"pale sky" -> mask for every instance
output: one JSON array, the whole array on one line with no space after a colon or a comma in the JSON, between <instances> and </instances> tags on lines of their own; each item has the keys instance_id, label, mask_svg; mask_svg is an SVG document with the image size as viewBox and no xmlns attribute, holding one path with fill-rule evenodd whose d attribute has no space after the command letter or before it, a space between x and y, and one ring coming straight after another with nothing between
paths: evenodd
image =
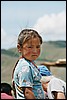
<instances>
[{"instance_id":1,"label":"pale sky","mask_svg":"<svg viewBox=\"0 0 67 100\"><path fill-rule=\"evenodd\" d=\"M43 41L58 40L66 40L66 1L1 1L1 48L4 49L8 49L14 47L16 47L17 43L17 41L18 35L21 30L25 28L32 28L37 30L42 37L43 39Z\"/></svg>"}]
</instances>

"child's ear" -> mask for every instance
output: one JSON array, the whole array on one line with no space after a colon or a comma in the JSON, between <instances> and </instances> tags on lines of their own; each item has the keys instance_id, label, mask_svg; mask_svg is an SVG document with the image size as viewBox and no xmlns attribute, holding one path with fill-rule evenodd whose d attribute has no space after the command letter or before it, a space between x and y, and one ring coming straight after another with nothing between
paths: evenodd
<instances>
[{"instance_id":1,"label":"child's ear","mask_svg":"<svg viewBox=\"0 0 67 100\"><path fill-rule=\"evenodd\" d=\"M21 53L21 48L19 44L17 44L18 52Z\"/></svg>"}]
</instances>

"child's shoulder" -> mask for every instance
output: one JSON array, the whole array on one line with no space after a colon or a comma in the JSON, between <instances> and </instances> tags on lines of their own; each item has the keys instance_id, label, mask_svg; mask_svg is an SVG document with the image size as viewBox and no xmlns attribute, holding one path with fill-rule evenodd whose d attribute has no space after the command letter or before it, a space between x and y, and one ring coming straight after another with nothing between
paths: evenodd
<instances>
[{"instance_id":1,"label":"child's shoulder","mask_svg":"<svg viewBox=\"0 0 67 100\"><path fill-rule=\"evenodd\" d=\"M18 63L19 64L25 66L29 66L30 64L28 61L23 58L21 58Z\"/></svg>"},{"instance_id":2,"label":"child's shoulder","mask_svg":"<svg viewBox=\"0 0 67 100\"><path fill-rule=\"evenodd\" d=\"M29 69L30 64L23 58L19 59L19 60L15 70L18 72L19 71L23 69L26 70L24 69Z\"/></svg>"}]
</instances>

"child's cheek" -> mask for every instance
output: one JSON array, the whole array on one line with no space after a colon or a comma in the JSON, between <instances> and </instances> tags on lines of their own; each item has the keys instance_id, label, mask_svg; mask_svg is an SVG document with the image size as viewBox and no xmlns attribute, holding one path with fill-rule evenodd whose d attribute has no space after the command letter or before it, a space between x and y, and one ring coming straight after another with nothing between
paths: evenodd
<instances>
[{"instance_id":1,"label":"child's cheek","mask_svg":"<svg viewBox=\"0 0 67 100\"><path fill-rule=\"evenodd\" d=\"M40 48L37 53L38 53L39 56L40 54Z\"/></svg>"},{"instance_id":2,"label":"child's cheek","mask_svg":"<svg viewBox=\"0 0 67 100\"><path fill-rule=\"evenodd\" d=\"M33 52L31 50L26 49L24 52L25 57L26 56L28 56Z\"/></svg>"}]
</instances>

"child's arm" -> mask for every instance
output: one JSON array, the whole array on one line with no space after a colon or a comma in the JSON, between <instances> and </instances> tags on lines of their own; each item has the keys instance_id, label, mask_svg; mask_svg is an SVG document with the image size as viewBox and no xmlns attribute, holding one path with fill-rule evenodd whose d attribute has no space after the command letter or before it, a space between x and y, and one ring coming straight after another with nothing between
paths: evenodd
<instances>
[{"instance_id":1,"label":"child's arm","mask_svg":"<svg viewBox=\"0 0 67 100\"><path fill-rule=\"evenodd\" d=\"M57 99L66 99L64 93L60 92L58 92L57 95Z\"/></svg>"},{"instance_id":2,"label":"child's arm","mask_svg":"<svg viewBox=\"0 0 67 100\"><path fill-rule=\"evenodd\" d=\"M26 99L36 99L33 92L32 93L32 88L25 88L25 90L24 94Z\"/></svg>"},{"instance_id":3,"label":"child's arm","mask_svg":"<svg viewBox=\"0 0 67 100\"><path fill-rule=\"evenodd\" d=\"M60 92L52 91L53 95L54 95L54 99L65 99L65 97L64 93Z\"/></svg>"}]
</instances>

